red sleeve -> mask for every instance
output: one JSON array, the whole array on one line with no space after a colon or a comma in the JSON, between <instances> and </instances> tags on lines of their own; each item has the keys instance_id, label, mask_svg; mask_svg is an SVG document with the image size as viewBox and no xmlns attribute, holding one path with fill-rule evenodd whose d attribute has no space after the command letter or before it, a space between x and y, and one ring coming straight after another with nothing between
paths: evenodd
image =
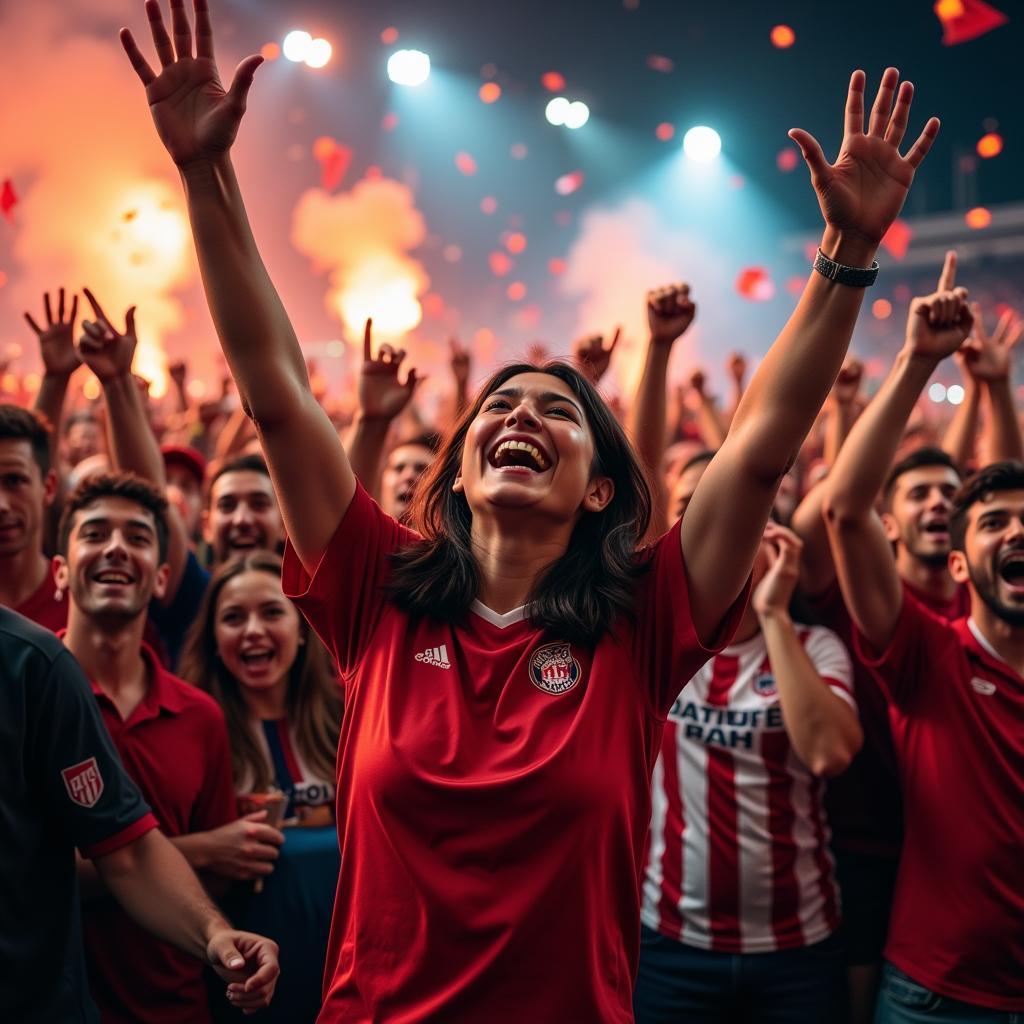
<instances>
[{"instance_id":1,"label":"red sleeve","mask_svg":"<svg viewBox=\"0 0 1024 1024\"><path fill-rule=\"evenodd\" d=\"M890 700L899 707L906 708L913 703L922 686L927 687L941 666L957 662L962 656L959 635L949 622L931 612L904 588L903 602L895 632L887 648L879 654L854 624L853 639L855 656L870 670Z\"/></svg>"},{"instance_id":2,"label":"red sleeve","mask_svg":"<svg viewBox=\"0 0 1024 1024\"><path fill-rule=\"evenodd\" d=\"M87 859L94 859L113 852L129 844L149 831L159 827L157 820L150 811L145 814L130 825L102 841L80 850L81 856Z\"/></svg>"},{"instance_id":3,"label":"red sleeve","mask_svg":"<svg viewBox=\"0 0 1024 1024\"><path fill-rule=\"evenodd\" d=\"M286 544L282 577L284 591L296 604L335 658L343 675L349 675L356 669L380 619L386 600L383 591L390 571L389 556L397 550L417 541L419 536L384 513L358 484L351 503L311 577L305 570L290 544Z\"/></svg>"},{"instance_id":4,"label":"red sleeve","mask_svg":"<svg viewBox=\"0 0 1024 1024\"><path fill-rule=\"evenodd\" d=\"M749 597L750 579L723 619L710 646L704 646L696 634L691 611L691 590L682 555L679 521L653 547L648 570L640 579L637 590L636 621L634 640L636 661L648 682L648 692L654 714L663 719L682 689L704 663L728 645L740 623Z\"/></svg>"},{"instance_id":5,"label":"red sleeve","mask_svg":"<svg viewBox=\"0 0 1024 1024\"><path fill-rule=\"evenodd\" d=\"M206 769L203 786L199 798L193 808L190 824L190 832L200 832L215 829L235 820L238 816L237 800L234 790L229 741L225 719L220 707L210 707L205 745L206 759Z\"/></svg>"}]
</instances>

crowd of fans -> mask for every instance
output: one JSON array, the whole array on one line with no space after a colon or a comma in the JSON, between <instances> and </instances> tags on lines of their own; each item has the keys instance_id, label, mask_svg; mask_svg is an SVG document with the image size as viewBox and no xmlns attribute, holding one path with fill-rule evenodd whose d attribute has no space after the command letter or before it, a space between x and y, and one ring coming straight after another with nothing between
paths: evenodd
<instances>
[{"instance_id":1,"label":"crowd of fans","mask_svg":"<svg viewBox=\"0 0 1024 1024\"><path fill-rule=\"evenodd\" d=\"M844 203L844 181L807 133L794 132L818 188L837 280L815 272L793 318L749 382L743 355L728 356L732 395L721 405L696 368L683 388L668 387L669 355L698 313L688 285L670 284L646 295L649 341L636 395L614 410L598 394L617 339L583 338L564 362L540 355L497 371L472 396L472 354L452 342L452 402L446 422L423 422L405 352L366 337L351 419L341 423L331 396L314 387L252 241L226 155L197 170L196 143L227 154L257 61L244 61L227 93L217 82L206 3L196 0L196 46L181 2L171 2L173 44L155 4L147 4L162 72L154 73L129 35L123 40L185 183L209 300L232 371L217 402L191 402L185 364L172 366L173 396L161 405L134 374L135 308L121 330L87 289L88 319L63 287L26 316L45 368L37 391L0 404L0 655L3 659L5 864L3 1020L104 1022L194 1024L256 1011L275 1021L589 1021L904 1024L926 1020L1009 1024L1024 1017L1024 450L1012 381L1013 354L1024 323L971 305L950 252L933 291L910 301L904 346L869 402L861 363L844 355L864 291L840 275L868 264L938 126L899 157L912 92L886 72L865 134L862 74L851 81L844 148L848 162L890 161L890 178ZM966 397L941 433L917 411L930 375L947 358L958 362ZM167 96L215 82L211 104L232 118L189 121ZM66 408L91 374L101 397Z\"/></svg>"}]
</instances>

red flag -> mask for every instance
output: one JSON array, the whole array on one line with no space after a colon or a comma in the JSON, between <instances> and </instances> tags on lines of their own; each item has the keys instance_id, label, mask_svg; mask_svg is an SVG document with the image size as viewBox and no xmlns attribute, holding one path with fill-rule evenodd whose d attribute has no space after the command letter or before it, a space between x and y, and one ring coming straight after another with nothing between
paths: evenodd
<instances>
[{"instance_id":1,"label":"red flag","mask_svg":"<svg viewBox=\"0 0 1024 1024\"><path fill-rule=\"evenodd\" d=\"M933 8L943 27L943 45L950 46L972 40L1008 22L1007 16L982 0L937 0Z\"/></svg>"},{"instance_id":2,"label":"red flag","mask_svg":"<svg viewBox=\"0 0 1024 1024\"><path fill-rule=\"evenodd\" d=\"M13 183L10 179L6 179L3 183L0 193L0 210L8 221L13 222L13 209L19 200L14 189Z\"/></svg>"}]
</instances>

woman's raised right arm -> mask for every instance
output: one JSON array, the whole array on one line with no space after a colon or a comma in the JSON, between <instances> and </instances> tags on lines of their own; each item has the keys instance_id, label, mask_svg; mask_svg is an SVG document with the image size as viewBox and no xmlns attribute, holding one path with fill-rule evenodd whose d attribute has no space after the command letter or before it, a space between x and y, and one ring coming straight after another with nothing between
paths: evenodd
<instances>
[{"instance_id":1,"label":"woman's raised right arm","mask_svg":"<svg viewBox=\"0 0 1024 1024\"><path fill-rule=\"evenodd\" d=\"M127 28L121 31L121 43L144 86L157 132L181 173L206 296L218 335L244 405L257 427L291 542L305 568L312 573L355 494L356 481L332 423L312 394L298 340L259 254L230 159L230 150L245 110L247 93L262 57L249 56L238 65L229 90L223 88L216 68L207 0L194 0L196 47L183 0L170 0L173 40L165 27L158 0L146 0L145 6L161 71L154 72Z\"/></svg>"}]
</instances>

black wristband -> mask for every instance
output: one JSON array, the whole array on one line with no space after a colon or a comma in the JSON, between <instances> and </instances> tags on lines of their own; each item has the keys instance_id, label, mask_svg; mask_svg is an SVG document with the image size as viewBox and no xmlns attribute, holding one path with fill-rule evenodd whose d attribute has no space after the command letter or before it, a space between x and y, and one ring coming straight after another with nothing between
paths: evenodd
<instances>
[{"instance_id":1,"label":"black wristband","mask_svg":"<svg viewBox=\"0 0 1024 1024\"><path fill-rule=\"evenodd\" d=\"M859 288L869 287L875 283L879 270L879 265L877 261L873 261L871 268L858 268L845 266L825 256L820 247L813 265L813 269L827 278L843 285Z\"/></svg>"}]
</instances>

